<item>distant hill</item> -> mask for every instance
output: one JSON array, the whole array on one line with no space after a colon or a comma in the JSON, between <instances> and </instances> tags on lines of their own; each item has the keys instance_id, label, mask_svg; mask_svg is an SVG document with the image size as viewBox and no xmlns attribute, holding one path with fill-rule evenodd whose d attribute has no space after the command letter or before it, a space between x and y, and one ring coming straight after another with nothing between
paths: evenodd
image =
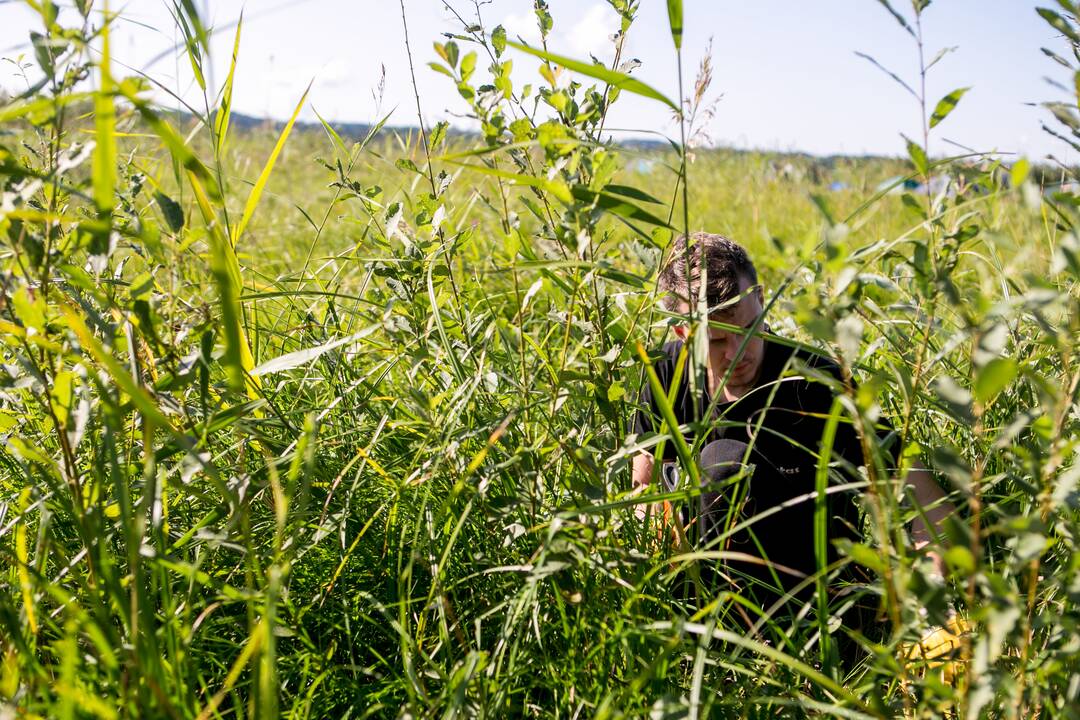
<instances>
[{"instance_id":1,"label":"distant hill","mask_svg":"<svg viewBox=\"0 0 1080 720\"><path fill-rule=\"evenodd\" d=\"M285 122L266 118L259 118L233 111L230 120L231 127L245 130L272 129L281 129ZM358 140L366 136L372 129L373 124L358 122L329 122L336 132L344 138ZM660 150L669 149L670 145L664 141L648 139L632 138L618 142L621 146L642 150ZM322 124L316 121L298 120L294 126L295 130L312 130L323 132ZM447 132L447 137L458 138L479 138L479 133L450 127ZM383 126L382 132L416 133L419 128L411 125ZM187 113L179 113L186 124L193 117Z\"/></svg>"}]
</instances>

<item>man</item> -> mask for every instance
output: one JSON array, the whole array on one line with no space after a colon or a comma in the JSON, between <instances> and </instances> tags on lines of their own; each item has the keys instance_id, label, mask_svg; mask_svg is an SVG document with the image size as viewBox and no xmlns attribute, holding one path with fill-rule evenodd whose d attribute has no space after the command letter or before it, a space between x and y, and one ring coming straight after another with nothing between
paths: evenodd
<instances>
[{"instance_id":1,"label":"man","mask_svg":"<svg viewBox=\"0 0 1080 720\"><path fill-rule=\"evenodd\" d=\"M678 238L658 281L668 311L685 316L697 298L702 266L706 269L706 295L711 321L744 329L740 332L711 326L705 384L696 397L690 395L688 370L679 378L674 377L693 329L685 324L674 325L677 341L667 344L652 365L666 394L678 380L671 406L691 448L698 448L703 486L692 510L682 518L700 548L722 551L717 573L724 586L755 598L762 607L788 602L791 614L813 596L818 568L836 561L835 539L859 539L861 488L866 483L857 468L866 465L868 450L875 446L892 447L875 460L871 473L891 470L895 465L895 437L887 424L871 430L881 441L862 437L845 412L835 421L835 434L830 443L826 431L837 394L846 390L839 366L824 356L792 347L766 331L761 319L765 299L753 264L741 246L717 234L694 233L688 250L685 238ZM666 442L660 458L644 451L633 459L634 485L644 488L657 476L663 477L669 489L690 489L678 481L673 443ZM921 466L904 478L934 528L953 509L931 476ZM640 395L634 430L641 436L661 430L661 413L647 382ZM829 492L820 504L815 493L821 455L827 452ZM930 530L920 517L913 522L912 534L917 549L930 542ZM827 536L815 538L816 517L823 513Z\"/></svg>"}]
</instances>

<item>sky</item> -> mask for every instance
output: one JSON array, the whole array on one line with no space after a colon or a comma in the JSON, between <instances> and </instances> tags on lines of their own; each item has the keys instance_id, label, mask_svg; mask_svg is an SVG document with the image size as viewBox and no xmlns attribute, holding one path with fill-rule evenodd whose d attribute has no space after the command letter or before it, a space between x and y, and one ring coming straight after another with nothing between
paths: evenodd
<instances>
[{"instance_id":1,"label":"sky","mask_svg":"<svg viewBox=\"0 0 1080 720\"><path fill-rule=\"evenodd\" d=\"M700 62L710 47L714 75L709 97L716 100L715 113L706 130L714 144L734 148L833 154L903 154L903 135L921 136L920 107L902 86L855 52L868 54L918 89L918 49L878 0L684 0L683 79L691 88ZM211 83L219 88L227 73L237 19L243 9L244 19L234 92L234 110L259 117L287 119L309 82L314 82L303 118L315 120L314 110L330 121L371 122L392 110L390 125L416 125L417 115L399 0L195 0L213 28ZM954 48L928 72L926 93L930 107L955 88L971 87L954 112L932 132L933 155L962 153L959 147L1023 155L1038 160L1050 153L1067 162L1075 160L1061 143L1039 129L1048 112L1030 104L1063 97L1045 78L1072 85L1062 69L1040 51L1041 46L1065 52L1064 41L1035 13L1036 2L1025 0L935 0L922 16L927 61L943 48ZM111 37L115 61L147 73L198 108L203 104L186 59L174 49L179 38L169 14L171 0L111 0L110 9L122 11ZM461 24L447 8L447 2L471 23L477 15L473 0L403 0L424 123L445 120L465 129L472 124L451 80L426 65L438 59L432 45L447 32L461 32ZM585 60L590 54L610 63L618 17L605 0L548 0L554 23L549 50ZM623 55L643 63L632 74L673 98L679 94L676 59L663 0L642 0ZM10 93L26 86L13 61L33 62L27 36L39 27L33 13L22 3L0 0L0 67L0 86ZM607 124L620 137L657 133L678 137L670 110L656 102L624 93L613 107ZM479 4L484 27L504 25L510 38L537 39L531 0L489 0ZM532 59L512 50L515 86L542 83ZM895 7L910 12L908 0L891 0ZM160 92L161 102L174 107L177 102Z\"/></svg>"}]
</instances>

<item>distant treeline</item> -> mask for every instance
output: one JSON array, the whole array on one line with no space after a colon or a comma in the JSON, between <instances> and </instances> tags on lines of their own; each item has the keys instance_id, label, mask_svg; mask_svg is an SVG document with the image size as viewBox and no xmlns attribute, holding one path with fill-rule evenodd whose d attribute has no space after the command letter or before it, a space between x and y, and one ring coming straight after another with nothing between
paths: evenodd
<instances>
[{"instance_id":1,"label":"distant treeline","mask_svg":"<svg viewBox=\"0 0 1080 720\"><path fill-rule=\"evenodd\" d=\"M733 155L765 155L779 163L794 162L800 170L795 175L815 183L826 182L838 164L856 162L906 163L906 159L891 156L868 154L835 154L820 156L798 151L774 151L758 149L740 149L724 146L719 146L710 150ZM1080 168L1063 165L1052 158L1028 158L1032 165L1027 177L1039 187L1057 186L1067 181L1069 174L1080 172ZM243 132L267 131L276 135L284 127L284 122L270 118L261 118L232 111L230 118L230 127ZM668 141L645 138L625 138L616 140L618 145L627 149L647 152L672 150ZM375 126L371 123L357 122L334 122L331 127L343 138L358 141L367 136ZM467 141L480 138L480 133L451 126L446 130L447 138ZM415 125L385 125L380 129L380 133L410 135L420 131ZM320 122L297 119L293 132L325 132ZM196 116L183 110L169 113L178 126L189 127L196 121ZM994 159L973 160L968 164L971 171L985 170ZM0 105L15 99L0 91ZM1013 157L998 158L1005 167L1010 166ZM82 115L78 107L79 103L71 103L76 115ZM778 172L782 175L786 174L784 165L777 165ZM0 129L0 139L11 131ZM93 111L87 103L86 114ZM1007 171L1002 180L1008 184ZM952 171L959 169L954 164Z\"/></svg>"}]
</instances>

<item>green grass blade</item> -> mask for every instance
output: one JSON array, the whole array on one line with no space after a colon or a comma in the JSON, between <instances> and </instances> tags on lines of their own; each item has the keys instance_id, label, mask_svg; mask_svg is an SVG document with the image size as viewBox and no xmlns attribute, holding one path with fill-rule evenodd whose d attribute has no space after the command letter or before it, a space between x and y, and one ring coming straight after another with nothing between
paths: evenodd
<instances>
[{"instance_id":1,"label":"green grass blade","mask_svg":"<svg viewBox=\"0 0 1080 720\"><path fill-rule=\"evenodd\" d=\"M491 168L485 166L453 161L450 162L473 171L507 180L514 184L531 186L549 192L558 199L569 204L573 199L572 191L563 182L530 175L512 173Z\"/></svg>"},{"instance_id":2,"label":"green grass blade","mask_svg":"<svg viewBox=\"0 0 1080 720\"><path fill-rule=\"evenodd\" d=\"M93 158L93 184L95 204L97 208L99 219L110 216L115 205L116 166L115 107L111 69L109 23L105 21L101 30L102 47L100 60L98 65L101 85L98 91L94 95L94 107L96 143Z\"/></svg>"},{"instance_id":3,"label":"green grass blade","mask_svg":"<svg viewBox=\"0 0 1080 720\"><path fill-rule=\"evenodd\" d=\"M145 417L157 426L171 430L175 436L176 431L168 417L163 414L152 397L147 392L113 355L111 351L107 350L95 337L75 310L65 304L62 308L68 327L75 333L81 347L106 369L118 387L131 398L132 402Z\"/></svg>"},{"instance_id":4,"label":"green grass blade","mask_svg":"<svg viewBox=\"0 0 1080 720\"><path fill-rule=\"evenodd\" d=\"M864 712L876 715L872 709L851 692L834 680L826 676L816 669L776 648L745 636L721 629L712 629L701 623L682 623L681 628L685 631L696 635L709 634L715 639L732 644L756 653L791 669L840 699ZM672 623L658 622L652 626L658 630L665 630L672 627Z\"/></svg>"},{"instance_id":5,"label":"green grass blade","mask_svg":"<svg viewBox=\"0 0 1080 720\"><path fill-rule=\"evenodd\" d=\"M646 371L653 399L658 408L670 434L674 447L679 458L690 477L692 487L696 488L700 486L700 476L697 464L686 441L679 428L679 424L665 390L659 379L643 346L639 343L637 347L637 351Z\"/></svg>"},{"instance_id":6,"label":"green grass blade","mask_svg":"<svg viewBox=\"0 0 1080 720\"><path fill-rule=\"evenodd\" d=\"M210 266L219 294L226 345L224 364L230 384L236 392L246 389L249 397L255 399L259 397L258 390L261 384L257 376L250 375L255 365L242 323L242 307L240 301L242 282L238 261L232 245L222 231L205 190L194 173L189 172L189 179L210 237Z\"/></svg>"},{"instance_id":7,"label":"green grass blade","mask_svg":"<svg viewBox=\"0 0 1080 720\"><path fill-rule=\"evenodd\" d=\"M676 50L681 50L683 30L683 5L682 0L667 0L667 7L671 34Z\"/></svg>"},{"instance_id":8,"label":"green grass blade","mask_svg":"<svg viewBox=\"0 0 1080 720\"><path fill-rule=\"evenodd\" d=\"M828 565L828 499L826 494L828 483L828 472L842 407L839 397L833 400L821 439L815 476L814 547L817 564L816 583L817 617L822 668L829 668L832 639L828 630L828 602L826 569Z\"/></svg>"},{"instance_id":9,"label":"green grass blade","mask_svg":"<svg viewBox=\"0 0 1080 720\"><path fill-rule=\"evenodd\" d=\"M231 60L229 71L222 92L222 96L215 122L215 140L219 154L225 144L230 122L235 71L237 63L243 18L243 11L242 9L237 24Z\"/></svg>"},{"instance_id":10,"label":"green grass blade","mask_svg":"<svg viewBox=\"0 0 1080 720\"><path fill-rule=\"evenodd\" d=\"M44 111L53 108L58 108L73 104L81 103L96 96L96 93L88 92L79 92L59 96L55 98L45 97L34 100L18 99L8 104L0 110L0 122L5 124L23 117Z\"/></svg>"},{"instance_id":11,"label":"green grass blade","mask_svg":"<svg viewBox=\"0 0 1080 720\"><path fill-rule=\"evenodd\" d=\"M181 137L167 120L162 117L144 100L136 94L134 86L128 83L122 83L118 89L132 105L151 129L162 141L177 162L199 180L203 186L209 199L219 202L222 198L222 193L215 179L208 169L189 148L186 141Z\"/></svg>"},{"instance_id":12,"label":"green grass blade","mask_svg":"<svg viewBox=\"0 0 1080 720\"><path fill-rule=\"evenodd\" d=\"M508 45L534 56L555 63L575 72L600 80L621 90L660 101L678 113L679 107L663 94L650 86L626 74L608 68L602 65L587 63L564 56L537 49L514 41L507 41Z\"/></svg>"},{"instance_id":13,"label":"green grass blade","mask_svg":"<svg viewBox=\"0 0 1080 720\"><path fill-rule=\"evenodd\" d=\"M237 225L231 242L235 247L251 219L279 156L310 91L311 85L310 83L298 102L290 119L282 131L277 142L251 192L248 197L243 213Z\"/></svg>"},{"instance_id":14,"label":"green grass blade","mask_svg":"<svg viewBox=\"0 0 1080 720\"><path fill-rule=\"evenodd\" d=\"M266 362L251 370L251 375L257 377L288 370L313 361L324 354L334 349L357 341L371 334L382 326L372 325L358 332L343 338L338 338L318 346L307 348L284 354Z\"/></svg>"},{"instance_id":15,"label":"green grass blade","mask_svg":"<svg viewBox=\"0 0 1080 720\"><path fill-rule=\"evenodd\" d=\"M313 111L323 127L328 136L331 140L342 159L348 158L349 154L348 150L343 140L337 132L313 107Z\"/></svg>"},{"instance_id":16,"label":"green grass blade","mask_svg":"<svg viewBox=\"0 0 1080 720\"><path fill-rule=\"evenodd\" d=\"M575 185L571 191L574 198L585 203L595 203L597 207L615 215L633 220L645 222L674 230L668 222L656 216L628 201L625 197L608 193L603 191L595 192L582 185Z\"/></svg>"}]
</instances>

